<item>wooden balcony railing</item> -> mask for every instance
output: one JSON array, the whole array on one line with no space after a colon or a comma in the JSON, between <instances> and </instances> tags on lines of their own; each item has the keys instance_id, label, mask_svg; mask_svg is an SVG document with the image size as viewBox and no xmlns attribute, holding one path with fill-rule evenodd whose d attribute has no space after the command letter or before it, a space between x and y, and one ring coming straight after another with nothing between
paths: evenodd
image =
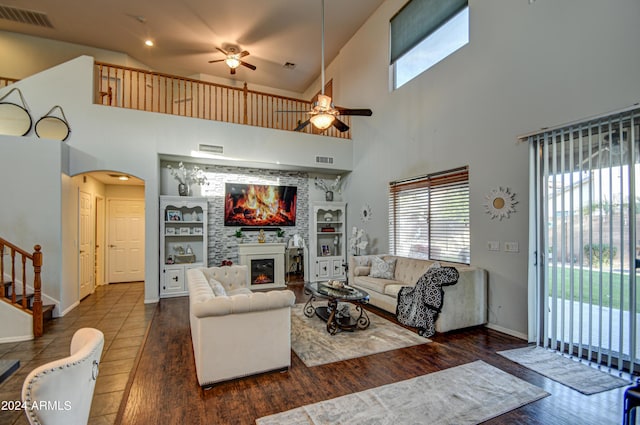
<instances>
[{"instance_id":1,"label":"wooden balcony railing","mask_svg":"<svg viewBox=\"0 0 640 425\"><path fill-rule=\"evenodd\" d=\"M305 112L311 109L312 102L248 89L246 83L240 88L133 68L99 62L95 62L95 103L112 106L161 113L283 130L294 130L299 123L310 118ZM350 131L340 132L333 127L321 133L315 130L312 125L307 125L303 132L350 139ZM350 116L340 116L341 120L350 126Z\"/></svg>"},{"instance_id":2,"label":"wooden balcony railing","mask_svg":"<svg viewBox=\"0 0 640 425\"><path fill-rule=\"evenodd\" d=\"M2 299L20 309L33 315L33 333L35 337L40 337L43 333L43 317L41 283L41 277L42 255L40 245L34 245L34 253L29 253L0 237L0 280L2 284ZM22 283L21 294L16 294L16 256L20 257L21 269L20 278ZM31 266L33 270L32 275L29 269L29 274L33 281L33 298L30 304L27 289L27 283L29 280L27 269L27 261L31 261ZM4 261L5 247L8 249L11 262L10 267L10 282L5 282L5 266Z\"/></svg>"},{"instance_id":3,"label":"wooden balcony railing","mask_svg":"<svg viewBox=\"0 0 640 425\"><path fill-rule=\"evenodd\" d=\"M0 77L0 89L14 83L18 81L18 79L14 79L5 77Z\"/></svg>"}]
</instances>

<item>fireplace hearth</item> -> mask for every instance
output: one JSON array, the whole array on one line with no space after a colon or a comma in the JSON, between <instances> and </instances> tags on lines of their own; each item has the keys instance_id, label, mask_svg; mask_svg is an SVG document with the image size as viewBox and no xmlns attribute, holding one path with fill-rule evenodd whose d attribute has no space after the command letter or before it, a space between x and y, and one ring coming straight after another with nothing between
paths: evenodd
<instances>
[{"instance_id":1,"label":"fireplace hearth","mask_svg":"<svg viewBox=\"0 0 640 425\"><path fill-rule=\"evenodd\" d=\"M275 258L269 258L267 259L252 259L250 269L251 285L258 285L274 283L275 279Z\"/></svg>"}]
</instances>

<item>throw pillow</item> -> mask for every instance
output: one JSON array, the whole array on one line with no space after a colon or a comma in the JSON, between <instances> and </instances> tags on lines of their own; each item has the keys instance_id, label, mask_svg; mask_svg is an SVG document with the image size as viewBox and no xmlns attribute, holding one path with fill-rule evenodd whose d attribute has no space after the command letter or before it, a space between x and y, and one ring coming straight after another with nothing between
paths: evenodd
<instances>
[{"instance_id":1,"label":"throw pillow","mask_svg":"<svg viewBox=\"0 0 640 425\"><path fill-rule=\"evenodd\" d=\"M393 279L395 274L396 258L385 260L377 257L373 257L371 263L371 270L369 276L372 277L386 279Z\"/></svg>"},{"instance_id":2,"label":"throw pillow","mask_svg":"<svg viewBox=\"0 0 640 425\"><path fill-rule=\"evenodd\" d=\"M216 296L227 296L226 292L224 288L220 282L214 279L210 279L209 283L213 291Z\"/></svg>"},{"instance_id":3,"label":"throw pillow","mask_svg":"<svg viewBox=\"0 0 640 425\"><path fill-rule=\"evenodd\" d=\"M366 266L356 266L354 270L354 276L368 276L370 273L370 267Z\"/></svg>"}]
</instances>

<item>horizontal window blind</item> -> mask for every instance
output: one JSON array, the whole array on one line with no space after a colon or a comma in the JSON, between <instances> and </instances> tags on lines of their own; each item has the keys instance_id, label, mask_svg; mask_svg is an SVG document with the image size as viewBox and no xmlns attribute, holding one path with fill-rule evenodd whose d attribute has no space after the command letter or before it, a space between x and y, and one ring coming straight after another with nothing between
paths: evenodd
<instances>
[{"instance_id":1,"label":"horizontal window blind","mask_svg":"<svg viewBox=\"0 0 640 425\"><path fill-rule=\"evenodd\" d=\"M390 63L393 64L397 59L410 50L467 6L468 0L410 0L390 21Z\"/></svg>"},{"instance_id":2,"label":"horizontal window blind","mask_svg":"<svg viewBox=\"0 0 640 425\"><path fill-rule=\"evenodd\" d=\"M390 252L396 255L417 258L466 263L470 263L469 201L468 166L427 175L413 179L390 183L389 192L389 234Z\"/></svg>"}]
</instances>

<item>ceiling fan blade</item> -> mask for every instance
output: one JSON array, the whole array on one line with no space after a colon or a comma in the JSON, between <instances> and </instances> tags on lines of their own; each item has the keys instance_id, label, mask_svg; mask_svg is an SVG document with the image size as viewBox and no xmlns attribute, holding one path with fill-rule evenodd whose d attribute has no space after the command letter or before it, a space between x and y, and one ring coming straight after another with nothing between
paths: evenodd
<instances>
[{"instance_id":1,"label":"ceiling fan blade","mask_svg":"<svg viewBox=\"0 0 640 425\"><path fill-rule=\"evenodd\" d=\"M338 107L337 110L339 111L340 115L363 116L372 116L372 110L370 109L358 109L342 108Z\"/></svg>"},{"instance_id":2,"label":"ceiling fan blade","mask_svg":"<svg viewBox=\"0 0 640 425\"><path fill-rule=\"evenodd\" d=\"M211 63L222 62L226 60L224 59L221 59L217 60L212 60L208 62Z\"/></svg>"},{"instance_id":3,"label":"ceiling fan blade","mask_svg":"<svg viewBox=\"0 0 640 425\"><path fill-rule=\"evenodd\" d=\"M332 124L338 131L343 132L349 130L349 126L347 125L343 122L336 118L335 118Z\"/></svg>"},{"instance_id":4,"label":"ceiling fan blade","mask_svg":"<svg viewBox=\"0 0 640 425\"><path fill-rule=\"evenodd\" d=\"M295 127L294 131L300 131L303 129L310 123L310 119L307 120L303 122L300 122L296 128Z\"/></svg>"},{"instance_id":5,"label":"ceiling fan blade","mask_svg":"<svg viewBox=\"0 0 640 425\"><path fill-rule=\"evenodd\" d=\"M240 61L241 65L242 65L250 69L255 70L256 70L256 66L250 64L243 61Z\"/></svg>"},{"instance_id":6,"label":"ceiling fan blade","mask_svg":"<svg viewBox=\"0 0 640 425\"><path fill-rule=\"evenodd\" d=\"M240 58L247 56L250 54L248 51L244 50L245 51L242 51L239 55Z\"/></svg>"},{"instance_id":7,"label":"ceiling fan blade","mask_svg":"<svg viewBox=\"0 0 640 425\"><path fill-rule=\"evenodd\" d=\"M222 53L227 56L229 55L229 53L221 48L217 47L215 48Z\"/></svg>"}]
</instances>

